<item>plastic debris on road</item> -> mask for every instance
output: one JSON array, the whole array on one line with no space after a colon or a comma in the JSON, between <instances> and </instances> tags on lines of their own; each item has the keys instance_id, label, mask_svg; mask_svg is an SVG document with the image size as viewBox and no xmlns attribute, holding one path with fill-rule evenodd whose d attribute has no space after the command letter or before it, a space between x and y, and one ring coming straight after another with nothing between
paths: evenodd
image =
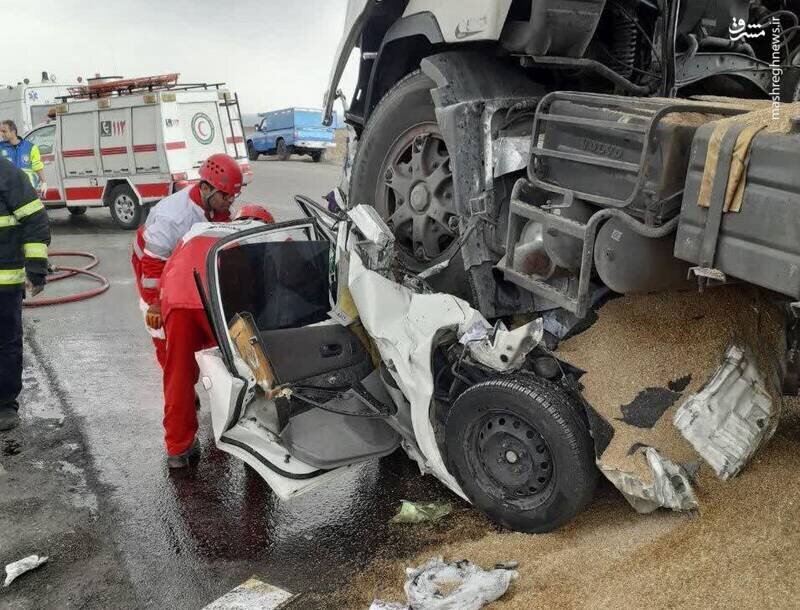
<instances>
[{"instance_id":1,"label":"plastic debris on road","mask_svg":"<svg viewBox=\"0 0 800 610\"><path fill-rule=\"evenodd\" d=\"M518 572L504 566L516 566L516 562L509 562L502 564L503 568L486 571L467 560L463 560L447 563L446 564L441 556L432 558L420 568L407 568L404 588L407 598L407 605L375 600L369 610L478 610L487 604L497 600L505 594L511 582L518 578Z\"/></svg>"},{"instance_id":2,"label":"plastic debris on road","mask_svg":"<svg viewBox=\"0 0 800 610\"><path fill-rule=\"evenodd\" d=\"M447 502L435 502L425 503L402 500L400 508L398 512L391 520L392 523L398 523L411 524L429 521L437 521L451 513L452 509L452 505Z\"/></svg>"},{"instance_id":3,"label":"plastic debris on road","mask_svg":"<svg viewBox=\"0 0 800 610\"><path fill-rule=\"evenodd\" d=\"M47 556L32 555L12 563L6 565L6 576L3 587L8 587L16 578L23 574L40 566L49 560Z\"/></svg>"}]
</instances>

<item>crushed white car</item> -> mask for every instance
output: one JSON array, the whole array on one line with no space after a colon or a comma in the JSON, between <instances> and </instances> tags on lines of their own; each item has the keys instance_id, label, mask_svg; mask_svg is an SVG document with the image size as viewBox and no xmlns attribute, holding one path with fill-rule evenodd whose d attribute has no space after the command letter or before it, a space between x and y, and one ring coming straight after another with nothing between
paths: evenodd
<instances>
[{"instance_id":1,"label":"crushed white car","mask_svg":"<svg viewBox=\"0 0 800 610\"><path fill-rule=\"evenodd\" d=\"M735 383L736 371L760 379L744 361L744 350L728 357L721 372L708 371L707 388L686 385L672 393L652 426L644 427L640 443L630 430L620 431L632 467L613 457L613 437L621 425L639 429L588 401L580 381L585 372L566 355L548 350L542 318L491 323L462 299L430 290L421 278L407 275L393 264L394 237L372 207L360 206L336 216L304 198L296 198L308 218L241 231L221 240L209 254L204 298L219 346L198 353L200 400L210 408L216 445L251 465L284 500L325 483L353 465L390 454L400 447L427 472L498 523L519 531L545 532L567 523L591 501L599 472L603 472L641 512L656 508L691 509L697 506L688 465L668 452L653 430L667 429L675 437L684 432L702 457L710 460L721 476L735 473L774 429L777 409L767 407L771 394L764 384ZM727 467L715 456L728 447L708 427L758 417L759 434L739 435ZM734 396L736 418L719 415ZM741 405L749 400L758 402L757 409Z\"/></svg>"}]
</instances>

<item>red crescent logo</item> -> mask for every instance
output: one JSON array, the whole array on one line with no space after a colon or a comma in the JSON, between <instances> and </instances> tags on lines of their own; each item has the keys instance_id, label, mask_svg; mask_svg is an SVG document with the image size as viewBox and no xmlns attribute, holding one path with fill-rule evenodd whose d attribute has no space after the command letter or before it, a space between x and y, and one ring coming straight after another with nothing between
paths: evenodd
<instances>
[{"instance_id":1,"label":"red crescent logo","mask_svg":"<svg viewBox=\"0 0 800 610\"><path fill-rule=\"evenodd\" d=\"M197 129L199 134L204 138L208 136L208 134L204 132L203 127L204 127L206 126L206 122L201 120L197 122Z\"/></svg>"}]
</instances>

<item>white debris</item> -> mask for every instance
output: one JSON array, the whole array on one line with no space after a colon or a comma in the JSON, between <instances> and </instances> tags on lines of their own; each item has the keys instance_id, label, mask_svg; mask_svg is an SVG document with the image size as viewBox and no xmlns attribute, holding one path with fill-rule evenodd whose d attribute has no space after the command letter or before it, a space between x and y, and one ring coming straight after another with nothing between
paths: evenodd
<instances>
[{"instance_id":1,"label":"white debris","mask_svg":"<svg viewBox=\"0 0 800 610\"><path fill-rule=\"evenodd\" d=\"M484 337L481 341L469 343L468 348L473 358L478 362L497 371L516 370L522 366L528 353L541 342L543 335L543 322L540 318L511 331L507 330L502 322L498 323L492 338Z\"/></svg>"},{"instance_id":2,"label":"white debris","mask_svg":"<svg viewBox=\"0 0 800 610\"><path fill-rule=\"evenodd\" d=\"M681 467L663 456L653 447L643 448L654 482L650 485L645 485L640 478L619 470L605 467L600 459L597 464L603 473L624 496L631 506L639 513L649 513L660 507L669 508L676 511L692 510L698 508L699 504L690 482L687 472Z\"/></svg>"},{"instance_id":3,"label":"white debris","mask_svg":"<svg viewBox=\"0 0 800 610\"><path fill-rule=\"evenodd\" d=\"M427 563L418 568L406 570L406 581L404 587L409 605L401 605L378 601L373 602L369 610L477 610L503 596L512 581L518 577L518 572L512 569L495 569L487 571L465 560L446 563L441 556L431 558Z\"/></svg>"},{"instance_id":4,"label":"white debris","mask_svg":"<svg viewBox=\"0 0 800 610\"><path fill-rule=\"evenodd\" d=\"M779 415L779 407L773 399L754 359L737 345L731 345L727 350L724 361L701 391L693 395L676 411L673 422L676 427L721 479L726 480L738 474L764 442L770 439L776 428Z\"/></svg>"},{"instance_id":5,"label":"white debris","mask_svg":"<svg viewBox=\"0 0 800 610\"><path fill-rule=\"evenodd\" d=\"M48 561L48 557L46 556L31 555L25 558L6 565L6 576L3 587L7 587L18 577L22 574L38 567Z\"/></svg>"},{"instance_id":6,"label":"white debris","mask_svg":"<svg viewBox=\"0 0 800 610\"><path fill-rule=\"evenodd\" d=\"M283 606L287 602L293 598L293 594L252 577L215 601L207 605L203 610L273 610Z\"/></svg>"}]
</instances>

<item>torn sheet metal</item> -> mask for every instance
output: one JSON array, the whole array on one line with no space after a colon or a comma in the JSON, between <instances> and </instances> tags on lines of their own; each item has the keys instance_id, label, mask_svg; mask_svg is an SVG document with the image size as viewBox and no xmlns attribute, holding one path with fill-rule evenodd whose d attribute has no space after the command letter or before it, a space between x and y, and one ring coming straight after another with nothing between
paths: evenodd
<instances>
[{"instance_id":1,"label":"torn sheet metal","mask_svg":"<svg viewBox=\"0 0 800 610\"><path fill-rule=\"evenodd\" d=\"M640 513L649 513L661 507L677 510L692 510L698 508L698 502L691 485L690 479L685 469L659 454L652 446L638 450L643 451L652 475L652 482L647 484L639 477L623 471L609 468L603 464L602 460L597 461L598 466L603 473L618 489L634 509Z\"/></svg>"},{"instance_id":2,"label":"torn sheet metal","mask_svg":"<svg viewBox=\"0 0 800 610\"><path fill-rule=\"evenodd\" d=\"M487 332L479 340L471 339L467 345L469 352L474 359L481 364L498 371L516 370L522 367L528 353L541 342L544 330L542 318L539 318L510 332L503 323L499 322L491 337Z\"/></svg>"},{"instance_id":3,"label":"torn sheet metal","mask_svg":"<svg viewBox=\"0 0 800 610\"><path fill-rule=\"evenodd\" d=\"M724 361L703 389L690 397L679 408L673 418L674 425L721 479L726 480L738 474L763 443L770 439L776 428L780 412L779 403L774 400L753 356L737 345L731 345L726 352Z\"/></svg>"},{"instance_id":4,"label":"torn sheet metal","mask_svg":"<svg viewBox=\"0 0 800 610\"><path fill-rule=\"evenodd\" d=\"M369 269L383 273L387 273L394 257L394 235L380 216L376 209L371 206L359 205L348 211L348 216L360 233L364 236L364 240L358 242L353 245L362 257Z\"/></svg>"}]
</instances>

